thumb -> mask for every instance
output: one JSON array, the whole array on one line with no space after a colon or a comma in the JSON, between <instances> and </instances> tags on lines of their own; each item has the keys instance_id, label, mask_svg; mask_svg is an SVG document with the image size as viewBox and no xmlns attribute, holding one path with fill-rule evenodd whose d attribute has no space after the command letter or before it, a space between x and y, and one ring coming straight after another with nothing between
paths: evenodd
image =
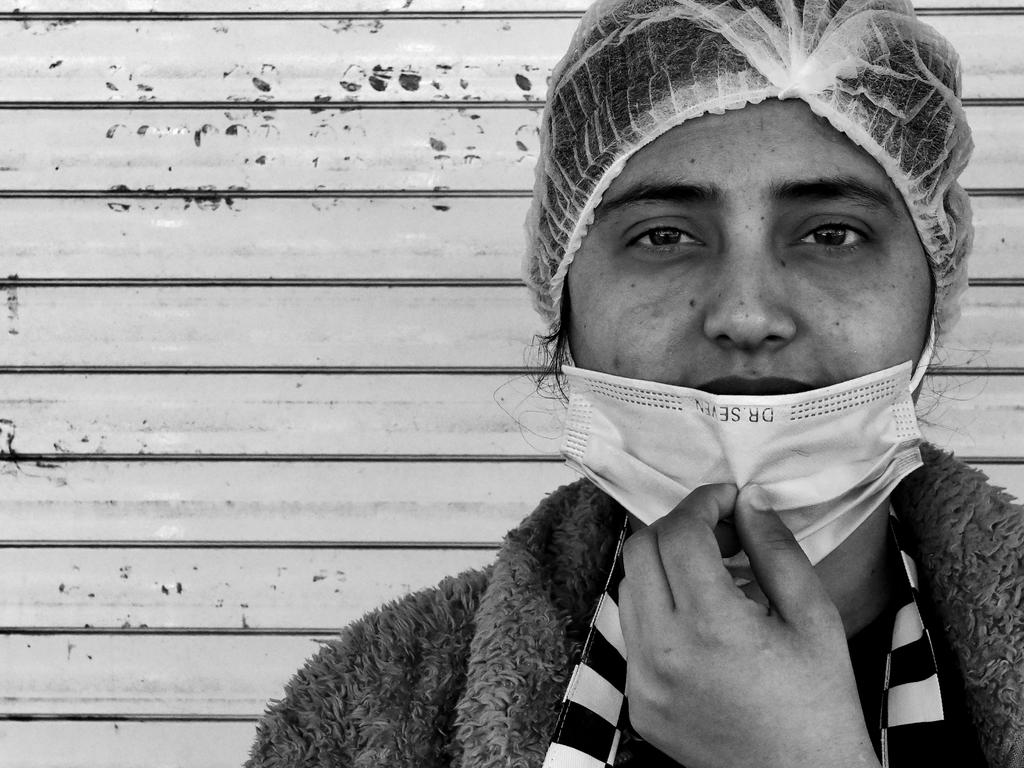
<instances>
[{"instance_id":1,"label":"thumb","mask_svg":"<svg viewBox=\"0 0 1024 768\"><path fill-rule=\"evenodd\" d=\"M751 568L758 584L774 608L786 622L801 623L832 603L813 567L791 532L768 504L764 490L757 486L745 486L738 494L734 516L736 527L740 542L750 561Z\"/></svg>"}]
</instances>

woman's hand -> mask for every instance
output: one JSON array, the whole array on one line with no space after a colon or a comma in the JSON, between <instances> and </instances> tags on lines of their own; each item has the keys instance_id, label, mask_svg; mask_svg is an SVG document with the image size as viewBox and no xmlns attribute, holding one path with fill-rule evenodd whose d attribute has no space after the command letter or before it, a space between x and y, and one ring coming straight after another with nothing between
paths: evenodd
<instances>
[{"instance_id":1,"label":"woman's hand","mask_svg":"<svg viewBox=\"0 0 1024 768\"><path fill-rule=\"evenodd\" d=\"M619 590L620 618L628 655L627 692L631 724L643 738L688 768L878 766L863 718L840 615L798 544L778 516L763 505L759 489L736 490L732 485L710 485L696 489L667 516L629 537L624 548L625 576ZM731 515L759 585L771 604L767 609L736 587L724 565L714 532L717 522Z\"/></svg>"}]
</instances>

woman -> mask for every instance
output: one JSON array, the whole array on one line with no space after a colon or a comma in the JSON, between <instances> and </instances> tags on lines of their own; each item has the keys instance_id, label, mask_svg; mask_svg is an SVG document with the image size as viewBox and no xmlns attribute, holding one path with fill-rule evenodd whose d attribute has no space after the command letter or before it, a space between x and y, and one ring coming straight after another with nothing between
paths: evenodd
<instances>
[{"instance_id":1,"label":"woman","mask_svg":"<svg viewBox=\"0 0 1024 768\"><path fill-rule=\"evenodd\" d=\"M900 2L715 4L688 0L613 0L592 6L550 82L525 270L538 308L552 328L552 369L564 371L571 392L563 453L587 479L556 491L505 541L493 566L452 579L363 618L308 663L262 721L249 765L563 766L642 765L731 766L1024 765L1023 513L978 473L920 442L911 402L938 339L956 322L972 232L967 197L957 182L972 145L959 98L958 60L948 44Z\"/></svg>"}]
</instances>

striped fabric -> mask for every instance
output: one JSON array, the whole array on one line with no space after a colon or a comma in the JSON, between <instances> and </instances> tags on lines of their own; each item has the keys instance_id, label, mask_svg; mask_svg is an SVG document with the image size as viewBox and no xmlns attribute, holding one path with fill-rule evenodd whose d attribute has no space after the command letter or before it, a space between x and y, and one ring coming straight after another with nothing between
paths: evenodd
<instances>
[{"instance_id":1,"label":"striped fabric","mask_svg":"<svg viewBox=\"0 0 1024 768\"><path fill-rule=\"evenodd\" d=\"M626 679L626 650L619 622L618 586L623 576L622 549L628 530L628 520L624 522L606 587L598 603L580 659L570 678L554 734L543 764L544 768L608 768L614 766L623 729L628 725L628 707L624 692ZM918 604L918 582L915 562L901 546L900 522L890 508L890 536L903 565L907 580L896 588L902 606L896 614L891 643L886 662L881 720L881 759L883 768L914 765L921 754L920 745L941 742L943 714L934 650Z\"/></svg>"},{"instance_id":2,"label":"striped fabric","mask_svg":"<svg viewBox=\"0 0 1024 768\"><path fill-rule=\"evenodd\" d=\"M886 661L883 702L880 716L882 768L896 767L917 764L922 756L921 744L941 744L943 740L943 712L935 652L919 606L917 565L901 544L903 537L901 523L890 507L889 523L894 549L899 555L906 577L900 596L902 606L896 614L891 645Z\"/></svg>"}]
</instances>

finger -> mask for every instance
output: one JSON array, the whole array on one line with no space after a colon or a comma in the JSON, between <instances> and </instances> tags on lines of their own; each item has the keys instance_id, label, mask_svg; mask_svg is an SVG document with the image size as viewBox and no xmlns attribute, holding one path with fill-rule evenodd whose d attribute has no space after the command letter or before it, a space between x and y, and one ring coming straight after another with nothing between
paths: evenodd
<instances>
[{"instance_id":1,"label":"finger","mask_svg":"<svg viewBox=\"0 0 1024 768\"><path fill-rule=\"evenodd\" d=\"M624 544L622 553L625 576L620 584L620 588L627 580L636 591L631 593L638 611L661 613L669 612L675 607L667 576L664 569L658 549L658 539L655 530L649 526L630 535Z\"/></svg>"},{"instance_id":2,"label":"finger","mask_svg":"<svg viewBox=\"0 0 1024 768\"><path fill-rule=\"evenodd\" d=\"M802 623L818 615L824 607L834 607L821 581L791 532L776 513L770 509L764 491L756 486L747 486L739 491L735 513L736 527L758 585L781 618L787 622Z\"/></svg>"},{"instance_id":3,"label":"finger","mask_svg":"<svg viewBox=\"0 0 1024 768\"><path fill-rule=\"evenodd\" d=\"M623 639L627 653L627 658L634 651L640 647L645 633L642 631L640 617L628 577L625 577L620 583L618 591L618 603L619 621Z\"/></svg>"},{"instance_id":4,"label":"finger","mask_svg":"<svg viewBox=\"0 0 1024 768\"><path fill-rule=\"evenodd\" d=\"M734 593L732 579L723 564L721 550L715 531L721 520L732 515L737 495L735 485L716 484L699 487L686 497L674 510L649 528L657 534L658 550L676 605L722 600L725 592Z\"/></svg>"}]
</instances>

